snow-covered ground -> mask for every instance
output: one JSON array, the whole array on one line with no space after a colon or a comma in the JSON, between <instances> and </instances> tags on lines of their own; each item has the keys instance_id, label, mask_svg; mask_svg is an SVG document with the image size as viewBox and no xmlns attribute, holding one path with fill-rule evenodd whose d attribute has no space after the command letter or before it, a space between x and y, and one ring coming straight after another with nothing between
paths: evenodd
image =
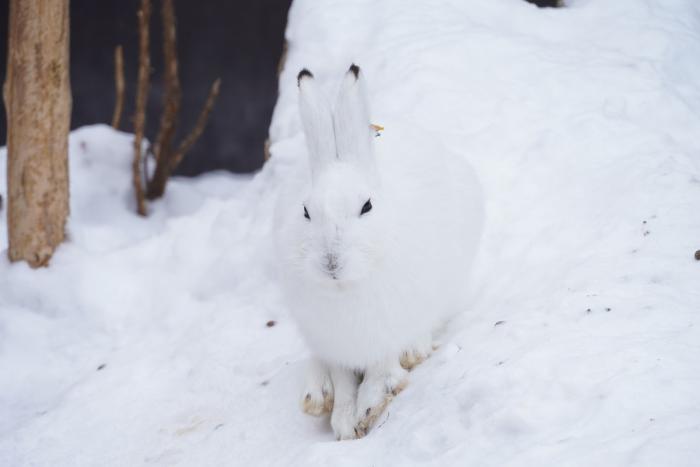
<instances>
[{"instance_id":1,"label":"snow-covered ground","mask_svg":"<svg viewBox=\"0 0 700 467\"><path fill-rule=\"evenodd\" d=\"M164 201L152 204L150 218L135 217L130 190L131 137L102 126L86 127L71 134L71 213L68 242L60 247L49 268L35 271L0 257L0 466L266 465L603 466L695 466L700 460L700 265L692 256L700 246L700 5L694 0L569 0L570 8L541 10L520 0L348 1L295 0L287 32L290 48L271 129L273 158L255 178L216 174L171 181ZM352 61L361 64L368 82L376 124L399 116L434 134L476 166L486 191L488 223L476 274L473 304L449 330L438 352L412 372L410 386L393 402L375 430L362 440L336 443L327 421L302 415L298 405L300 380L308 353L286 311L269 269L274 265L270 235L274 198L305 158L296 105L296 72L305 65L331 89ZM4 150L0 152L0 193L5 194ZM5 211L0 221L0 246L6 247Z\"/></svg>"}]
</instances>

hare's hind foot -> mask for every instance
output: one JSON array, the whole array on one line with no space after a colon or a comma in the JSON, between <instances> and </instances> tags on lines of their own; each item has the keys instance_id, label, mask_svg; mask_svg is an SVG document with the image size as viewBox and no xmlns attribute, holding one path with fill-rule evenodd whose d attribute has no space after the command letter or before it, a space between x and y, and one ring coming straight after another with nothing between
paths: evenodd
<instances>
[{"instance_id":1,"label":"hare's hind foot","mask_svg":"<svg viewBox=\"0 0 700 467\"><path fill-rule=\"evenodd\" d=\"M355 430L358 438L365 436L394 397L404 389L408 383L407 372L395 363L388 366L368 369L365 373L363 381L359 387L357 399L357 419Z\"/></svg>"},{"instance_id":2,"label":"hare's hind foot","mask_svg":"<svg viewBox=\"0 0 700 467\"><path fill-rule=\"evenodd\" d=\"M399 360L401 367L410 371L429 357L434 349L431 337L427 337L403 352L402 353Z\"/></svg>"}]
</instances>

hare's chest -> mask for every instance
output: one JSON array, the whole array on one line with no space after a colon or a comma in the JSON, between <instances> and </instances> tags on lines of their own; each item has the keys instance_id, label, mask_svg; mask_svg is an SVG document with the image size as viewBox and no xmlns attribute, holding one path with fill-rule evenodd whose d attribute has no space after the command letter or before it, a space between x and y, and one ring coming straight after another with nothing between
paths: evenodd
<instances>
[{"instance_id":1,"label":"hare's chest","mask_svg":"<svg viewBox=\"0 0 700 467\"><path fill-rule=\"evenodd\" d=\"M423 326L420 317L412 313L405 293L392 293L385 289L371 293L348 295L307 295L294 304L294 312L300 328L311 348L318 357L352 367L361 368L385 358L397 355L419 334Z\"/></svg>"}]
</instances>

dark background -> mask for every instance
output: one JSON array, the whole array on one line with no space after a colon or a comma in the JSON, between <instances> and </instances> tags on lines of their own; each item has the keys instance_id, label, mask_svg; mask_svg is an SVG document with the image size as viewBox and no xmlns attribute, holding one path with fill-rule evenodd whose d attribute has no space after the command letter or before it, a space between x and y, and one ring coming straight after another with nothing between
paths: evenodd
<instances>
[{"instance_id":1,"label":"dark background","mask_svg":"<svg viewBox=\"0 0 700 467\"><path fill-rule=\"evenodd\" d=\"M564 0L525 0L531 3L535 4L540 7L558 7L563 6Z\"/></svg>"},{"instance_id":2,"label":"dark background","mask_svg":"<svg viewBox=\"0 0 700 467\"><path fill-rule=\"evenodd\" d=\"M222 80L221 91L204 133L179 166L177 174L192 175L215 169L225 169L236 172L249 172L261 167L263 160L263 147L277 95L277 67L281 54L288 10L292 0L207 0L199 1L175 0L180 77L183 95L176 145L193 126L207 96L212 82L219 76ZM126 85L125 106L120 127L124 131L133 131L131 119L134 107L138 54L138 34L136 14L140 0L70 0L71 26L71 77L73 101L72 128L100 122L110 124L114 107L114 48L121 43L124 48L124 66ZM151 22L151 58L152 62L151 89L148 102L146 135L153 140L157 131L161 110L162 72L163 68L160 13L161 1L153 0ZM9 0L0 0L0 79L5 78ZM6 143L6 130L4 106L0 107L0 146Z\"/></svg>"}]
</instances>

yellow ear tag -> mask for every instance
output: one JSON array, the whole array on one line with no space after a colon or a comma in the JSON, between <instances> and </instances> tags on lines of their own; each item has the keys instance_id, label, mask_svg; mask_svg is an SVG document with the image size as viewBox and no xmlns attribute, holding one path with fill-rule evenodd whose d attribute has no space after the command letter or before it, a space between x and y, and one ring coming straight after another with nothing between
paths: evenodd
<instances>
[{"instance_id":1,"label":"yellow ear tag","mask_svg":"<svg viewBox=\"0 0 700 467\"><path fill-rule=\"evenodd\" d=\"M381 131L385 130L384 129L384 127L380 125L376 124L370 124L370 128L374 131L375 131L375 137L377 137L381 136Z\"/></svg>"}]
</instances>

